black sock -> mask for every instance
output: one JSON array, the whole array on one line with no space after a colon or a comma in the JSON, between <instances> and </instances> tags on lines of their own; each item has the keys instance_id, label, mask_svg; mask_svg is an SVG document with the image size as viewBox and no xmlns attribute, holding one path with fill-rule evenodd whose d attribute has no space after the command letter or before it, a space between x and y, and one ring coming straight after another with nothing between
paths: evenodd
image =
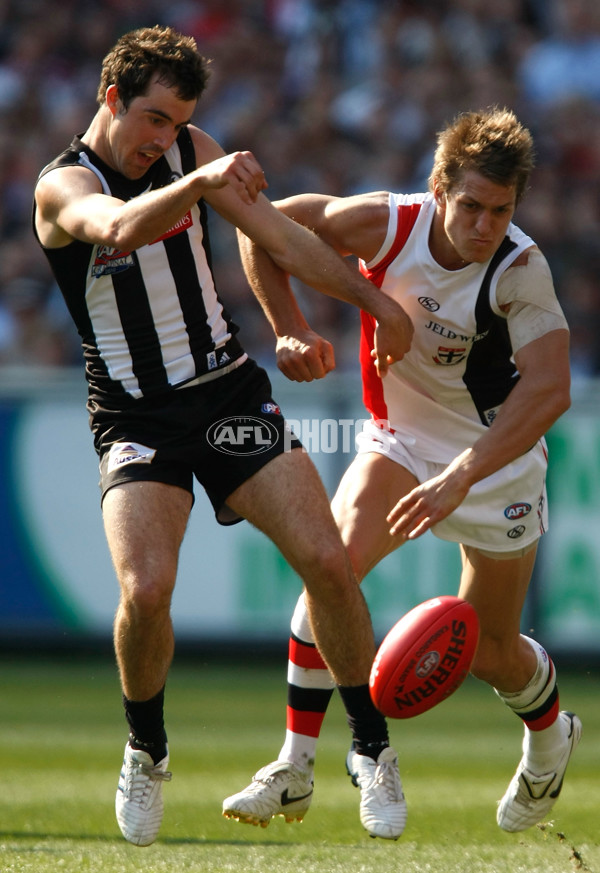
<instances>
[{"instance_id":1,"label":"black sock","mask_svg":"<svg viewBox=\"0 0 600 873\"><path fill-rule=\"evenodd\" d=\"M131 701L123 694L123 702L127 721L130 727L129 742L132 748L143 750L150 754L155 764L164 758L167 753L167 737L164 725L164 686L159 693L149 700L145 701Z\"/></svg>"},{"instance_id":2,"label":"black sock","mask_svg":"<svg viewBox=\"0 0 600 873\"><path fill-rule=\"evenodd\" d=\"M387 725L385 718L375 707L370 696L369 688L367 684L361 686L337 686L346 710L346 716L353 738L353 746L359 755L365 755L377 760L381 751L389 746L389 739Z\"/></svg>"}]
</instances>

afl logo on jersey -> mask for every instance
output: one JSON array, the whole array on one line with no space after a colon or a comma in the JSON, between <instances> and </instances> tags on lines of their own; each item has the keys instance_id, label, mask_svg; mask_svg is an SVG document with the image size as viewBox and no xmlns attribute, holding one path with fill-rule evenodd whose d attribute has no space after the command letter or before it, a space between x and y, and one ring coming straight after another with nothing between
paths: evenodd
<instances>
[{"instance_id":1,"label":"afl logo on jersey","mask_svg":"<svg viewBox=\"0 0 600 873\"><path fill-rule=\"evenodd\" d=\"M532 508L530 504L525 502L519 502L506 507L504 514L507 519L514 520L522 518L529 514Z\"/></svg>"},{"instance_id":2,"label":"afl logo on jersey","mask_svg":"<svg viewBox=\"0 0 600 873\"><path fill-rule=\"evenodd\" d=\"M214 423L207 432L207 440L214 449L222 453L230 455L257 455L267 451L278 442L279 433L275 426L267 420L252 416L242 416L222 419Z\"/></svg>"},{"instance_id":3,"label":"afl logo on jersey","mask_svg":"<svg viewBox=\"0 0 600 873\"><path fill-rule=\"evenodd\" d=\"M435 299L426 296L422 296L417 299L420 305L430 312L435 312L440 309L440 305Z\"/></svg>"}]
</instances>

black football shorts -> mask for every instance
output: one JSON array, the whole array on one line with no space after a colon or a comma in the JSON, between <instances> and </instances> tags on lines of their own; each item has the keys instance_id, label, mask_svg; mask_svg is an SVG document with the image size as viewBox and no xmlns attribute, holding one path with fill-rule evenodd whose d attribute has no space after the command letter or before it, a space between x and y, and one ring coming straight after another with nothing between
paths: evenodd
<instances>
[{"instance_id":1,"label":"black football shorts","mask_svg":"<svg viewBox=\"0 0 600 873\"><path fill-rule=\"evenodd\" d=\"M204 488L213 506L217 520L222 524L234 524L242 519L226 505L227 497L240 485L280 453L301 447L299 439L290 431L277 404L271 396L271 384L266 372L253 361L249 360L225 375L199 385L177 389L160 398L141 398L117 411L94 406L90 418L95 447L100 459L100 486L102 497L115 485L132 481L156 481L180 487L192 493L194 476Z\"/></svg>"}]
</instances>

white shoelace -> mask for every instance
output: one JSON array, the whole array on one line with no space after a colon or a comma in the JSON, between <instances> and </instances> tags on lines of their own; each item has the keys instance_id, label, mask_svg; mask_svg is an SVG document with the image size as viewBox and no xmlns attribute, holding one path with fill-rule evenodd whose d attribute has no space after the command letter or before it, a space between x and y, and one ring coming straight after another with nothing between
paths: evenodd
<instances>
[{"instance_id":1,"label":"white shoelace","mask_svg":"<svg viewBox=\"0 0 600 873\"><path fill-rule=\"evenodd\" d=\"M129 797L140 804L151 791L153 786L153 782L160 781L171 781L173 773L159 769L157 765L151 766L141 762L129 762L128 768L131 772L126 777L125 781Z\"/></svg>"},{"instance_id":2,"label":"white shoelace","mask_svg":"<svg viewBox=\"0 0 600 873\"><path fill-rule=\"evenodd\" d=\"M402 793L399 789L396 766L390 762L386 762L377 766L374 783L383 788L387 795L388 800L395 801L402 799Z\"/></svg>"}]
</instances>

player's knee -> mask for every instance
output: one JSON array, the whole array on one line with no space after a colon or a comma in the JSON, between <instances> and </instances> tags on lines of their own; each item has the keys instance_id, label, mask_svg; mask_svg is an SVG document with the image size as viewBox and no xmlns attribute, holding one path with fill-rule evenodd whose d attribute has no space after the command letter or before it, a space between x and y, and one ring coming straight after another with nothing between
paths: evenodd
<instances>
[{"instance_id":1,"label":"player's knee","mask_svg":"<svg viewBox=\"0 0 600 873\"><path fill-rule=\"evenodd\" d=\"M368 571L369 567L363 550L354 546L352 542L349 542L346 546L346 550L354 576L360 583L364 578Z\"/></svg>"},{"instance_id":2,"label":"player's knee","mask_svg":"<svg viewBox=\"0 0 600 873\"><path fill-rule=\"evenodd\" d=\"M304 550L303 561L303 578L308 588L312 583L321 586L326 585L341 589L350 583L354 583L354 577L351 569L346 550L340 540L334 537L316 543L312 543Z\"/></svg>"},{"instance_id":3,"label":"player's knee","mask_svg":"<svg viewBox=\"0 0 600 873\"><path fill-rule=\"evenodd\" d=\"M127 610L134 613L141 619L154 617L162 612L169 612L173 587L173 583L168 577L162 576L142 577L133 573L127 573L121 580L121 602Z\"/></svg>"}]
</instances>

